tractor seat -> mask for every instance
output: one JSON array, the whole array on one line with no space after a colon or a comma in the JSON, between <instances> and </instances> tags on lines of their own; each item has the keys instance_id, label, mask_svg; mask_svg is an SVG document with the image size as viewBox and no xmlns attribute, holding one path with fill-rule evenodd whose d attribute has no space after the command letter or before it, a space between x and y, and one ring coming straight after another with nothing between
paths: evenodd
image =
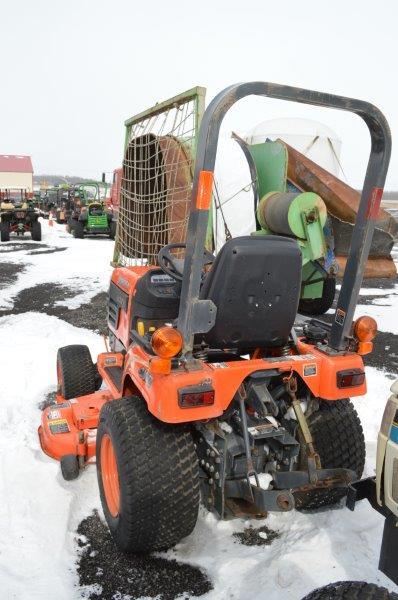
<instances>
[{"instance_id":1,"label":"tractor seat","mask_svg":"<svg viewBox=\"0 0 398 600\"><path fill-rule=\"evenodd\" d=\"M248 350L259 347L275 347L284 345L288 340L296 316L300 296L302 259L300 250L296 241L287 237L269 235L264 237L248 236L234 238L226 242L218 254L202 286L200 295L201 299L211 299L217 308L217 312L215 326L202 338L212 348L236 348Z\"/></svg>"},{"instance_id":2,"label":"tractor seat","mask_svg":"<svg viewBox=\"0 0 398 600\"><path fill-rule=\"evenodd\" d=\"M95 205L90 207L89 208L89 212L90 216L102 216L103 212L103 210L101 206Z\"/></svg>"}]
</instances>

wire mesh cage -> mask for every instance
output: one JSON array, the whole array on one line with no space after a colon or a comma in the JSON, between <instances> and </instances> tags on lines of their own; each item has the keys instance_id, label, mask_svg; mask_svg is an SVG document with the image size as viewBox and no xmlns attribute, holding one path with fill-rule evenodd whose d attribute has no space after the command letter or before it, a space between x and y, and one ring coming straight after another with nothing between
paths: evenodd
<instances>
[{"instance_id":1,"label":"wire mesh cage","mask_svg":"<svg viewBox=\"0 0 398 600\"><path fill-rule=\"evenodd\" d=\"M197 135L204 108L205 88L196 87L167 101L161 103L126 121L126 138L117 233L115 247L114 263L126 266L144 264L156 264L157 255L160 249L167 244L185 241L192 185Z\"/></svg>"}]
</instances>

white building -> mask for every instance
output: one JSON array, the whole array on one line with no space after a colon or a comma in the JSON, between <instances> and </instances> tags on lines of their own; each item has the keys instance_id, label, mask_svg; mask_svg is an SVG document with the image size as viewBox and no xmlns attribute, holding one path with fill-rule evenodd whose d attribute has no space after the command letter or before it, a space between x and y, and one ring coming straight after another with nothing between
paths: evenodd
<instances>
[{"instance_id":1,"label":"white building","mask_svg":"<svg viewBox=\"0 0 398 600\"><path fill-rule=\"evenodd\" d=\"M0 155L0 190L9 189L24 190L29 193L33 192L33 170L31 158L30 156L13 155Z\"/></svg>"}]
</instances>

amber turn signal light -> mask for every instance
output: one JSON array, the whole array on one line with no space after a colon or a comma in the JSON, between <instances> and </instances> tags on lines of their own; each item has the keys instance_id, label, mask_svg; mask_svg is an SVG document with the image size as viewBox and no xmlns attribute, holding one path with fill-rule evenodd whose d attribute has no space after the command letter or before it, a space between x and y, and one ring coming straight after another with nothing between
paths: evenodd
<instances>
[{"instance_id":1,"label":"amber turn signal light","mask_svg":"<svg viewBox=\"0 0 398 600\"><path fill-rule=\"evenodd\" d=\"M360 342L371 342L376 335L377 331L377 323L372 317L364 316L357 319L354 324L354 334L356 338Z\"/></svg>"},{"instance_id":2,"label":"amber turn signal light","mask_svg":"<svg viewBox=\"0 0 398 600\"><path fill-rule=\"evenodd\" d=\"M170 327L165 326L156 330L152 335L151 344L153 350L156 355L162 358L171 358L176 356L181 351L183 344L183 340L179 331Z\"/></svg>"}]
</instances>

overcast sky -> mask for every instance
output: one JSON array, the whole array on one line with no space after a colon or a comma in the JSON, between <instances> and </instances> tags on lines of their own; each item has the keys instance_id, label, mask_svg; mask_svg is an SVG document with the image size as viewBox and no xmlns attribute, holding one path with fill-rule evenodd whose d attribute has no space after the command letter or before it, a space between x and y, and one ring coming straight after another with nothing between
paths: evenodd
<instances>
[{"instance_id":1,"label":"overcast sky","mask_svg":"<svg viewBox=\"0 0 398 600\"><path fill-rule=\"evenodd\" d=\"M122 161L124 120L159 101L197 85L206 86L208 102L222 88L239 81L262 80L293 85L355 97L373 102L386 114L394 137L398 132L398 39L398 3L394 0L196 0L0 0L0 153L32 154L35 172L100 177L101 171L112 171ZM369 146L367 128L358 117L339 112L276 101L253 99L236 108L228 121L228 127L243 132L264 120L281 116L296 116L317 119L332 127L343 141L342 163L350 184L362 185ZM393 152L386 189L398 189L398 152Z\"/></svg>"}]
</instances>

